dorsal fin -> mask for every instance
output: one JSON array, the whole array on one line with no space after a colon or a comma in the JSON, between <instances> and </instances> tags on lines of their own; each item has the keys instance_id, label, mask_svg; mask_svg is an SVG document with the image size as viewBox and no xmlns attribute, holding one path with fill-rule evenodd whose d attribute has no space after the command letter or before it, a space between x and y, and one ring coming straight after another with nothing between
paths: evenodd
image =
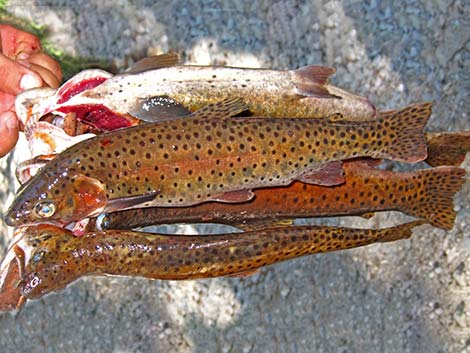
<instances>
[{"instance_id":1,"label":"dorsal fin","mask_svg":"<svg viewBox=\"0 0 470 353\"><path fill-rule=\"evenodd\" d=\"M294 83L297 89L297 94L304 96L310 96L320 98L334 98L338 99L339 97L332 95L325 86L328 82L331 75L335 74L335 69L328 67L313 65L309 65L293 71L293 77Z\"/></svg>"},{"instance_id":2,"label":"dorsal fin","mask_svg":"<svg viewBox=\"0 0 470 353\"><path fill-rule=\"evenodd\" d=\"M248 110L248 107L244 101L240 98L231 98L220 101L216 103L209 104L198 110L190 115L190 118L212 118L231 117L236 115L244 111Z\"/></svg>"},{"instance_id":3,"label":"dorsal fin","mask_svg":"<svg viewBox=\"0 0 470 353\"><path fill-rule=\"evenodd\" d=\"M179 61L179 55L175 53L167 53L165 54L155 55L141 59L128 68L124 73L127 74L135 74L151 70L160 69L160 68L169 67L176 65Z\"/></svg>"}]
</instances>

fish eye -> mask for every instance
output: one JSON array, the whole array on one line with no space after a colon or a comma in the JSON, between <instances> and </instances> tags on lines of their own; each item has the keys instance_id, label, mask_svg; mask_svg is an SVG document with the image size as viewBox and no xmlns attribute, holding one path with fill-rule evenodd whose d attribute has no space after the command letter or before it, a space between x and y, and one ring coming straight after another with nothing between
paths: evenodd
<instances>
[{"instance_id":1,"label":"fish eye","mask_svg":"<svg viewBox=\"0 0 470 353\"><path fill-rule=\"evenodd\" d=\"M32 262L35 264L37 264L43 258L46 253L46 251L44 250L42 250L35 253L32 258Z\"/></svg>"},{"instance_id":2,"label":"fish eye","mask_svg":"<svg viewBox=\"0 0 470 353\"><path fill-rule=\"evenodd\" d=\"M56 210L56 208L55 204L51 201L43 201L36 204L34 209L36 214L40 217L43 218L48 218L54 215Z\"/></svg>"},{"instance_id":3,"label":"fish eye","mask_svg":"<svg viewBox=\"0 0 470 353\"><path fill-rule=\"evenodd\" d=\"M110 221L108 215L103 213L96 218L96 228L100 231L102 231L108 229L110 225Z\"/></svg>"}]
</instances>

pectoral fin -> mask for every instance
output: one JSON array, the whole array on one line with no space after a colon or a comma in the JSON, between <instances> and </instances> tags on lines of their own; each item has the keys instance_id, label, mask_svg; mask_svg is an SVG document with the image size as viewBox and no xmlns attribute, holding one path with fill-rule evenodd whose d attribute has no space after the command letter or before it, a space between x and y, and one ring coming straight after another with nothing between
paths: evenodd
<instances>
[{"instance_id":1,"label":"pectoral fin","mask_svg":"<svg viewBox=\"0 0 470 353\"><path fill-rule=\"evenodd\" d=\"M166 95L158 96L142 99L138 99L133 107L129 110L129 114L137 118L147 122L154 122L170 120L191 114L191 112L182 105L178 103Z\"/></svg>"},{"instance_id":2,"label":"pectoral fin","mask_svg":"<svg viewBox=\"0 0 470 353\"><path fill-rule=\"evenodd\" d=\"M144 58L140 60L135 63L124 72L126 74L136 74L151 70L159 69L161 68L175 66L179 62L179 58L178 54L174 53L168 53L164 54L156 55Z\"/></svg>"},{"instance_id":3,"label":"pectoral fin","mask_svg":"<svg viewBox=\"0 0 470 353\"><path fill-rule=\"evenodd\" d=\"M303 175L297 178L297 180L304 182L308 184L312 184L326 186L331 186L340 184L345 181L343 173L342 163L339 161L332 161L334 162L329 162L323 165L318 169L308 174Z\"/></svg>"},{"instance_id":4,"label":"pectoral fin","mask_svg":"<svg viewBox=\"0 0 470 353\"><path fill-rule=\"evenodd\" d=\"M108 200L107 204L103 212L108 213L114 212L126 209L149 202L153 201L159 193L158 191L152 193L143 195L132 196L128 197L117 198Z\"/></svg>"}]
</instances>

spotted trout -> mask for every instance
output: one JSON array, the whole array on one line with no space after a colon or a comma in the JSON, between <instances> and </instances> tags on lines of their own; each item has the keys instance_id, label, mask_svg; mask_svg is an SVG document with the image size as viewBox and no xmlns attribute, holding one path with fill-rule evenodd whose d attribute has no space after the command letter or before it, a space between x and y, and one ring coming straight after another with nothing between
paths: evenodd
<instances>
[{"instance_id":1,"label":"spotted trout","mask_svg":"<svg viewBox=\"0 0 470 353\"><path fill-rule=\"evenodd\" d=\"M445 229L452 229L456 214L453 205L453 198L464 182L465 169L453 167L441 167L409 172L397 172L375 169L363 161L349 161L343 164L345 173L345 183L332 187L327 187L296 182L286 187L268 188L254 190L255 196L251 201L238 204L205 203L189 207L160 207L128 210L102 215L89 224L89 230L130 229L160 224L185 223L220 223L237 227L243 229L252 228L260 223L263 227L268 223L276 224L281 221L299 218L353 215L382 211L397 210L412 216L424 219L432 225Z\"/></svg>"},{"instance_id":2,"label":"spotted trout","mask_svg":"<svg viewBox=\"0 0 470 353\"><path fill-rule=\"evenodd\" d=\"M125 116L129 115L146 120L165 119L188 114L188 110L193 112L207 105L229 98L242 98L246 103L249 110L256 116L325 118L332 115L345 117L349 120L369 120L375 118L376 110L367 98L358 96L329 84L329 78L336 70L326 67L313 65L294 70L278 70L207 66L177 65L179 57L175 54L164 54L143 59L125 72L114 76L101 70L86 70L76 75L54 92L37 90L20 95L16 101L16 111L25 125L28 120L37 121L46 114L52 113L56 115L75 114L78 120L83 120L95 126L105 127L130 126Z\"/></svg>"},{"instance_id":3,"label":"spotted trout","mask_svg":"<svg viewBox=\"0 0 470 353\"><path fill-rule=\"evenodd\" d=\"M213 235L191 236L153 234L131 231L114 231L88 233L81 237L76 237L69 231L49 225L21 228L2 265L0 275L0 309L11 310L19 307L28 299L36 299L50 292L60 290L80 277L88 275L114 275L135 276L165 280L177 280L249 275L259 268L282 261L310 254L353 248L379 242L389 242L410 237L413 227L423 224L422 220L379 230L357 229L323 226L303 226L268 229L252 232Z\"/></svg>"},{"instance_id":4,"label":"spotted trout","mask_svg":"<svg viewBox=\"0 0 470 353\"><path fill-rule=\"evenodd\" d=\"M422 131L431 113L431 103L423 103L412 105L390 116L367 122L328 121L323 119L267 118L233 118L247 107L239 100L226 100L206 107L188 117L112 131L78 143L64 151L45 166L20 189L6 217L7 225L19 226L41 222L62 225L106 212L138 207L163 206L188 206L207 201L242 202L253 198L252 188L290 184L294 179L313 184L334 185L344 182L340 160L358 157L384 158L407 162L416 162L426 158L426 144Z\"/></svg>"}]
</instances>

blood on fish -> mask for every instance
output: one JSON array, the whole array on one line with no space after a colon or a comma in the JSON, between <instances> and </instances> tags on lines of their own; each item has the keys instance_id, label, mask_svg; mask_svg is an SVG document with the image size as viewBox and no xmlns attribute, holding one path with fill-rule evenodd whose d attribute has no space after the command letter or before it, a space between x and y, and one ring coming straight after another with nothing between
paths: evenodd
<instances>
[{"instance_id":1,"label":"blood on fish","mask_svg":"<svg viewBox=\"0 0 470 353\"><path fill-rule=\"evenodd\" d=\"M85 122L94 127L103 131L108 131L115 130L120 128L132 126L132 123L127 119L118 114L115 113L103 105L82 104L84 105L62 106L56 110L66 114L75 112L77 120Z\"/></svg>"},{"instance_id":2,"label":"blood on fish","mask_svg":"<svg viewBox=\"0 0 470 353\"><path fill-rule=\"evenodd\" d=\"M101 146L105 147L109 145L112 141L113 140L108 139L104 139L106 140L101 141Z\"/></svg>"},{"instance_id":3,"label":"blood on fish","mask_svg":"<svg viewBox=\"0 0 470 353\"><path fill-rule=\"evenodd\" d=\"M86 79L81 81L71 86L67 85L64 85L65 90L59 90L58 93L60 98L57 100L57 104L62 104L66 102L71 98L76 95L84 91L98 86L108 79L104 77L94 77L96 78Z\"/></svg>"}]
</instances>

